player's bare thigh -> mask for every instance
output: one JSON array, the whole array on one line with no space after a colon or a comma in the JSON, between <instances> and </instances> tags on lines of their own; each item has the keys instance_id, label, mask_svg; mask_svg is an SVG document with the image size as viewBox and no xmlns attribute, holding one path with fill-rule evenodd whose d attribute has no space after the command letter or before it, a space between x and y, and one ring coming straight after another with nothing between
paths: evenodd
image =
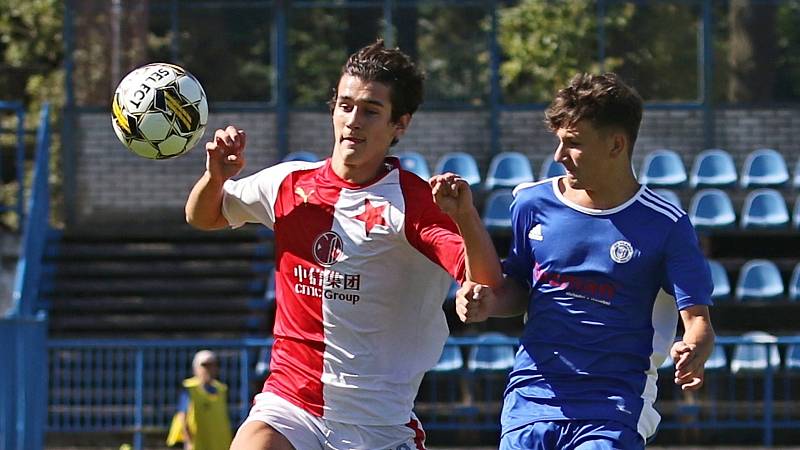
<instances>
[{"instance_id":1,"label":"player's bare thigh","mask_svg":"<svg viewBox=\"0 0 800 450\"><path fill-rule=\"evenodd\" d=\"M238 430L230 448L232 450L296 450L287 438L266 423L258 421L252 421L245 424Z\"/></svg>"}]
</instances>

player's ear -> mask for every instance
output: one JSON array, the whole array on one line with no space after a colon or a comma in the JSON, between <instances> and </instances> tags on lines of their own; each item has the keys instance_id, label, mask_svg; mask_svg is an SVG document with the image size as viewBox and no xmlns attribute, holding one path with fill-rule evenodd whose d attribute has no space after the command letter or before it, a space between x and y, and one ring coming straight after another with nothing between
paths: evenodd
<instances>
[{"instance_id":1,"label":"player's ear","mask_svg":"<svg viewBox=\"0 0 800 450\"><path fill-rule=\"evenodd\" d=\"M628 152L626 150L628 140L627 136L622 130L612 132L610 138L610 155L615 158L622 156L626 156Z\"/></svg>"},{"instance_id":2,"label":"player's ear","mask_svg":"<svg viewBox=\"0 0 800 450\"><path fill-rule=\"evenodd\" d=\"M404 114L398 118L394 123L395 129L395 138L399 138L404 134L410 123L411 119L411 114Z\"/></svg>"}]
</instances>

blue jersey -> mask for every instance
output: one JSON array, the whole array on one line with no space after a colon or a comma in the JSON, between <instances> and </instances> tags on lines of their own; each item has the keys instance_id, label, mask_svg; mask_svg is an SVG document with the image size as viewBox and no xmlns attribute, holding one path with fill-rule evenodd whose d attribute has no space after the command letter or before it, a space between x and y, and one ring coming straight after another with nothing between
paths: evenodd
<instances>
[{"instance_id":1,"label":"blue jersey","mask_svg":"<svg viewBox=\"0 0 800 450\"><path fill-rule=\"evenodd\" d=\"M510 252L503 264L505 274L530 287L527 321L506 391L502 415L503 433L539 420L614 420L626 424L647 438L654 433L660 418L653 406L656 395L657 368L668 354L676 329L679 309L711 303L712 284L707 263L700 250L695 232L686 214L644 186L628 201L612 210L598 210L581 207L563 197L555 179L518 187L511 207L513 236Z\"/></svg>"}]
</instances>

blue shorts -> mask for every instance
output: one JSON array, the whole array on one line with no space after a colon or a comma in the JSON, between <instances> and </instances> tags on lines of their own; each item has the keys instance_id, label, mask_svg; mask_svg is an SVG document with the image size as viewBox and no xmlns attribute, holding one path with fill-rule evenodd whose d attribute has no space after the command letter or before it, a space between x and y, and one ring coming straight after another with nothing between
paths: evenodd
<instances>
[{"instance_id":1,"label":"blue shorts","mask_svg":"<svg viewBox=\"0 0 800 450\"><path fill-rule=\"evenodd\" d=\"M616 421L591 421L587 420L571 421L562 421L546 421L536 422L507 432L501 437L500 450L634 450L643 450L646 444L638 432Z\"/></svg>"}]
</instances>

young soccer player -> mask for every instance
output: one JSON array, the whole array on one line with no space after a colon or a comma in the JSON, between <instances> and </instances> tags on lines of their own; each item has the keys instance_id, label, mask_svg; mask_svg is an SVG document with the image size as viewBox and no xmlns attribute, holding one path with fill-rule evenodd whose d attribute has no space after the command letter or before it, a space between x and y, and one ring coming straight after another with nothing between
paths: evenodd
<instances>
[{"instance_id":1,"label":"young soccer player","mask_svg":"<svg viewBox=\"0 0 800 450\"><path fill-rule=\"evenodd\" d=\"M505 395L502 416L501 449L642 449L661 418L654 409L656 371L670 350L676 363L675 382L687 391L699 388L703 381L703 365L713 349L714 335L708 312L712 287L708 266L698 246L698 239L686 214L636 181L631 169L631 156L642 116L642 102L637 93L614 74L594 75L580 74L558 93L546 113L546 122L560 140L553 159L564 166L567 175L517 187L512 205L512 245L503 267L507 279L499 290L467 281L458 292L457 313L464 322L482 321L491 316L528 315ZM679 315L686 330L681 340L672 345Z\"/></svg>"},{"instance_id":2,"label":"young soccer player","mask_svg":"<svg viewBox=\"0 0 800 450\"><path fill-rule=\"evenodd\" d=\"M442 306L451 278L476 280L496 286L503 281L497 254L474 206L468 184L451 174L433 177L429 184L399 167L398 159L386 156L390 147L405 133L422 98L423 76L406 54L377 42L351 55L344 66L330 105L334 132L332 157L317 163L289 162L270 167L244 179L230 180L244 167L245 134L232 126L215 132L214 141L207 144L207 169L191 192L186 205L187 222L203 230L256 222L275 229L277 306L270 374L249 415L234 438L232 449L424 449L424 431L411 409L423 374L437 362L448 333Z\"/></svg>"}]
</instances>

